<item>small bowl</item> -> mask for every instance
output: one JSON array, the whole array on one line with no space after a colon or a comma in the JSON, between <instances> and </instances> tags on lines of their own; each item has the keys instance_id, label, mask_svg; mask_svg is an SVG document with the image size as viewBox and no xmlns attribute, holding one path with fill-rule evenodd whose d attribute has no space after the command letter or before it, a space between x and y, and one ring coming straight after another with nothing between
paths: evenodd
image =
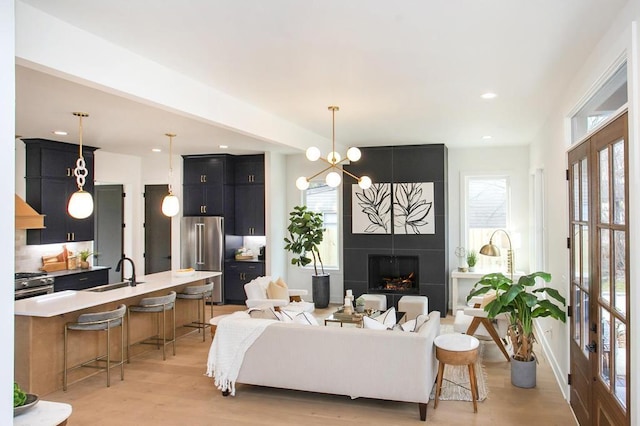
<instances>
[{"instance_id":1,"label":"small bowl","mask_svg":"<svg viewBox=\"0 0 640 426\"><path fill-rule=\"evenodd\" d=\"M27 411L33 407L39 402L39 398L37 395L31 394L26 394L27 398L24 404L20 406L16 407L14 407L14 417L23 413Z\"/></svg>"}]
</instances>

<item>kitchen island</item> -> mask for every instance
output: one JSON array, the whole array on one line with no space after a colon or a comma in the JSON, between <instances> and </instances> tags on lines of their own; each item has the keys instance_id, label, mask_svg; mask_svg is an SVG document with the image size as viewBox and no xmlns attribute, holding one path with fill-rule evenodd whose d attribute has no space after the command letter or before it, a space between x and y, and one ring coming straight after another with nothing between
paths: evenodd
<instances>
[{"instance_id":1,"label":"kitchen island","mask_svg":"<svg viewBox=\"0 0 640 426\"><path fill-rule=\"evenodd\" d=\"M14 306L15 312L15 381L28 392L42 396L61 388L63 371L64 325L68 322L73 322L83 313L106 311L114 309L120 304L131 305L137 304L144 297L165 295L170 291L178 292L188 285L200 285L209 282L211 278L222 275L220 272L196 271L192 274L179 274L169 271L138 277L139 283L134 287L128 286L101 292L87 290L75 291L69 290L16 301ZM73 365L92 358L106 351L106 335L97 333L71 333L69 344L69 364ZM132 316L130 340L132 344L157 334L154 315ZM197 318L197 303L187 300L178 300L176 304L176 325L188 324ZM119 354L120 339L112 339L112 353ZM70 382L88 374L80 369L75 372L77 376L71 378Z\"/></svg>"}]
</instances>

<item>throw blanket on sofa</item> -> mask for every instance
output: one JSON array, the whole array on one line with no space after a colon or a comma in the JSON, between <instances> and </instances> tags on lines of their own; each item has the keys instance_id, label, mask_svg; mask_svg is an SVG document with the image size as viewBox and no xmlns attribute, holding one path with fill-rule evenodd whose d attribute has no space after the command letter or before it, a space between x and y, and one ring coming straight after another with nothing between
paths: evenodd
<instances>
[{"instance_id":1,"label":"throw blanket on sofa","mask_svg":"<svg viewBox=\"0 0 640 426\"><path fill-rule=\"evenodd\" d=\"M207 366L207 375L214 378L214 382L217 388L223 391L230 391L230 395L235 395L235 383L246 352L268 325L278 322L277 320L259 319L253 319L245 312L236 312L220 320L217 326L215 336L210 348Z\"/></svg>"}]
</instances>

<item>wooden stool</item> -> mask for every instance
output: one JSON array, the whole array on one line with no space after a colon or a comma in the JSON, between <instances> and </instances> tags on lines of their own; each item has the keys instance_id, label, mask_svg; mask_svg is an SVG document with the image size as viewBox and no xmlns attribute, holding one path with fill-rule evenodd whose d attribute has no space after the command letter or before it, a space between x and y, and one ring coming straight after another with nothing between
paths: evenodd
<instances>
[{"instance_id":1,"label":"wooden stool","mask_svg":"<svg viewBox=\"0 0 640 426\"><path fill-rule=\"evenodd\" d=\"M436 393L434 403L434 408L437 408L441 391L442 382L445 364L454 365L467 365L469 372L470 392L471 392L474 409L474 413L477 413L478 387L475 372L475 364L478 354L479 340L472 336L463 334L454 333L437 336L434 340L436 348L436 357L439 362L437 378Z\"/></svg>"}]
</instances>

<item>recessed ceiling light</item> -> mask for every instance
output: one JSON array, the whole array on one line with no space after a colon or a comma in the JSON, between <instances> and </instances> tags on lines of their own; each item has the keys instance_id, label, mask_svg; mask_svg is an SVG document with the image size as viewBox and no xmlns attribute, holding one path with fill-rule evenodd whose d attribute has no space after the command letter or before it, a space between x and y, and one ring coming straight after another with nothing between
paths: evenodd
<instances>
[{"instance_id":1,"label":"recessed ceiling light","mask_svg":"<svg viewBox=\"0 0 640 426\"><path fill-rule=\"evenodd\" d=\"M163 151L159 148L154 148L153 147L152 152L155 152L158 153Z\"/></svg>"},{"instance_id":2,"label":"recessed ceiling light","mask_svg":"<svg viewBox=\"0 0 640 426\"><path fill-rule=\"evenodd\" d=\"M487 100L496 98L497 96L497 94L490 92L488 92L481 95L482 100L483 99L487 99Z\"/></svg>"},{"instance_id":3,"label":"recessed ceiling light","mask_svg":"<svg viewBox=\"0 0 640 426\"><path fill-rule=\"evenodd\" d=\"M66 136L68 133L65 131L57 130L52 131L52 133L56 135Z\"/></svg>"},{"instance_id":4,"label":"recessed ceiling light","mask_svg":"<svg viewBox=\"0 0 640 426\"><path fill-rule=\"evenodd\" d=\"M482 136L483 141L484 140L487 140L492 139L492 136L488 135L484 135L486 136Z\"/></svg>"},{"instance_id":5,"label":"recessed ceiling light","mask_svg":"<svg viewBox=\"0 0 640 426\"><path fill-rule=\"evenodd\" d=\"M228 145L219 145L219 148L223 149L227 149L228 147Z\"/></svg>"}]
</instances>

